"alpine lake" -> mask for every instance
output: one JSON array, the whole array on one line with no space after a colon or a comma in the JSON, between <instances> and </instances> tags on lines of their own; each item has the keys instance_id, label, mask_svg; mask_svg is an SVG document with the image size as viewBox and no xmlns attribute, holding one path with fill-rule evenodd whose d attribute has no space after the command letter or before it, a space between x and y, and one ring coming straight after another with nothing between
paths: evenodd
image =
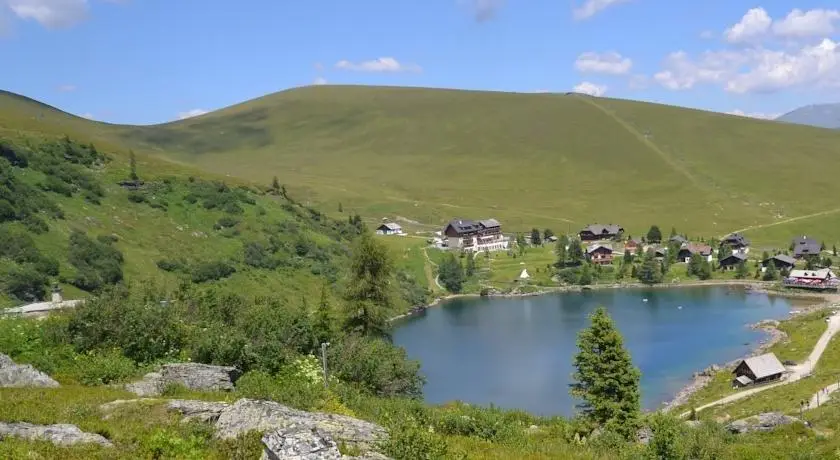
<instances>
[{"instance_id":1,"label":"alpine lake","mask_svg":"<svg viewBox=\"0 0 840 460\"><path fill-rule=\"evenodd\" d=\"M394 332L394 342L405 348L411 358L420 360L427 382L424 388L424 399L433 405L459 400L467 403L525 410L538 415L573 415L576 401L569 394L578 331L589 325L589 315L599 306L605 307L623 336L634 363L641 371L642 406L646 409L655 409L674 397L679 390L691 381L694 372L743 357L769 336L748 326L764 319L785 319L795 307L791 299L748 291L739 286L606 289L522 297L464 297L449 300L418 315L399 321Z\"/></svg>"}]
</instances>

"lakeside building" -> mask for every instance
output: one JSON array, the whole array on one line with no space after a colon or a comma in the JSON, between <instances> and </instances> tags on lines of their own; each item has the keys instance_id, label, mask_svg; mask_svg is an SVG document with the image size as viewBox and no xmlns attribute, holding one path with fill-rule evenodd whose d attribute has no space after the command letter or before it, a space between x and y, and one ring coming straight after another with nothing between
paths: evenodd
<instances>
[{"instance_id":1,"label":"lakeside building","mask_svg":"<svg viewBox=\"0 0 840 460\"><path fill-rule=\"evenodd\" d=\"M719 265L722 270L735 270L742 263L746 263L747 259L746 254L740 253L734 253L718 261Z\"/></svg>"},{"instance_id":2,"label":"lakeside building","mask_svg":"<svg viewBox=\"0 0 840 460\"><path fill-rule=\"evenodd\" d=\"M713 250L711 246L705 244L691 243L686 243L680 249L677 255L677 259L686 263L690 262L691 257L695 254L699 254L704 259L708 262L712 262L713 258Z\"/></svg>"},{"instance_id":3,"label":"lakeside building","mask_svg":"<svg viewBox=\"0 0 840 460\"><path fill-rule=\"evenodd\" d=\"M825 268L818 270L792 270L788 276L783 281L783 286L800 288L821 290L832 289L836 290L840 285L840 280L829 268Z\"/></svg>"},{"instance_id":4,"label":"lakeside building","mask_svg":"<svg viewBox=\"0 0 840 460\"><path fill-rule=\"evenodd\" d=\"M762 355L748 358L740 362L733 371L735 378L732 384L737 387L742 387L752 384L765 383L780 379L786 370L783 365L773 353L768 353Z\"/></svg>"},{"instance_id":5,"label":"lakeside building","mask_svg":"<svg viewBox=\"0 0 840 460\"><path fill-rule=\"evenodd\" d=\"M393 223L382 223L376 230L376 234L383 235L399 235L403 234L402 228L399 224Z\"/></svg>"},{"instance_id":6,"label":"lakeside building","mask_svg":"<svg viewBox=\"0 0 840 460\"><path fill-rule=\"evenodd\" d=\"M586 253L586 257L591 263L601 265L608 265L612 263L613 259L613 250L610 245L602 244L595 244L588 247Z\"/></svg>"},{"instance_id":7,"label":"lakeside building","mask_svg":"<svg viewBox=\"0 0 840 460\"><path fill-rule=\"evenodd\" d=\"M821 252L821 243L804 235L801 237L793 239L791 245L793 249L793 258L800 259L807 256L815 255L819 256Z\"/></svg>"},{"instance_id":8,"label":"lakeside building","mask_svg":"<svg viewBox=\"0 0 840 460\"><path fill-rule=\"evenodd\" d=\"M448 248L474 252L485 251L496 251L508 249L510 240L502 234L501 225L496 219L488 219L475 221L460 219L456 219L449 222L443 231Z\"/></svg>"},{"instance_id":9,"label":"lakeside building","mask_svg":"<svg viewBox=\"0 0 840 460\"><path fill-rule=\"evenodd\" d=\"M788 271L794 269L796 261L793 257L783 254L778 254L766 259L761 262L762 268L762 272L766 271L767 267L772 263L776 269L780 270L784 270Z\"/></svg>"},{"instance_id":10,"label":"lakeside building","mask_svg":"<svg viewBox=\"0 0 840 460\"><path fill-rule=\"evenodd\" d=\"M746 237L739 233L733 233L724 238L721 242L721 246L727 246L731 249L733 253L738 253L745 254L749 253L750 245L749 241Z\"/></svg>"},{"instance_id":11,"label":"lakeside building","mask_svg":"<svg viewBox=\"0 0 840 460\"><path fill-rule=\"evenodd\" d=\"M579 238L583 241L592 241L612 239L617 239L623 234L624 228L616 224L609 224L605 225L601 224L590 224L579 232Z\"/></svg>"}]
</instances>

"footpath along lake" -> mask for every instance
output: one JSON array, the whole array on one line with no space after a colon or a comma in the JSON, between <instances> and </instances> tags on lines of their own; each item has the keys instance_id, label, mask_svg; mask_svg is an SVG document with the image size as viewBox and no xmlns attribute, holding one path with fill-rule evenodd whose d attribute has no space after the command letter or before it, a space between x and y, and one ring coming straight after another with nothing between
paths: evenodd
<instances>
[{"instance_id":1,"label":"footpath along lake","mask_svg":"<svg viewBox=\"0 0 840 460\"><path fill-rule=\"evenodd\" d=\"M568 393L578 330L588 326L588 315L599 305L605 306L621 332L635 364L642 372L641 386L643 408L654 409L671 398L691 380L692 373L713 364L727 362L741 357L757 347L768 334L747 327L763 319L785 319L793 304L787 299L728 286L657 289L596 290L579 293L561 293L519 298L463 298L447 301L441 307L429 308L423 315L401 321L394 332L395 343L405 348L411 358L420 360L427 383L423 390L426 401L435 404L458 400L470 403L522 409L540 415L573 415L575 402Z\"/></svg>"}]
</instances>

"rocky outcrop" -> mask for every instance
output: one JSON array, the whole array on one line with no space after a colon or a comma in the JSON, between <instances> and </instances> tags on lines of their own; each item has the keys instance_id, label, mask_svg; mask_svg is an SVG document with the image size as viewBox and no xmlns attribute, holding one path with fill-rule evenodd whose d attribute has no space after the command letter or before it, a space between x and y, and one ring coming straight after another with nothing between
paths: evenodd
<instances>
[{"instance_id":1,"label":"rocky outcrop","mask_svg":"<svg viewBox=\"0 0 840 460\"><path fill-rule=\"evenodd\" d=\"M168 385L180 385L192 390L213 391L230 391L234 389L234 384L241 374L235 367L217 366L195 363L174 363L164 365L160 371L146 374L142 380L125 385L127 390L141 397L160 396Z\"/></svg>"},{"instance_id":2,"label":"rocky outcrop","mask_svg":"<svg viewBox=\"0 0 840 460\"><path fill-rule=\"evenodd\" d=\"M265 447L261 460L341 460L343 457L336 444L329 435L318 429L296 427L290 430L279 429L268 432L261 438Z\"/></svg>"},{"instance_id":3,"label":"rocky outcrop","mask_svg":"<svg viewBox=\"0 0 840 460\"><path fill-rule=\"evenodd\" d=\"M59 383L44 373L39 371L30 365L20 365L15 363L11 358L4 354L0 354L0 387L58 387Z\"/></svg>"},{"instance_id":4,"label":"rocky outcrop","mask_svg":"<svg viewBox=\"0 0 840 460\"><path fill-rule=\"evenodd\" d=\"M44 425L36 425L28 423L8 423L0 422L0 440L7 436L11 436L29 440L36 440L47 441L60 446L69 446L78 444L89 443L98 444L105 447L113 447L112 443L101 435L84 432L74 425L66 424Z\"/></svg>"},{"instance_id":5,"label":"rocky outcrop","mask_svg":"<svg viewBox=\"0 0 840 460\"><path fill-rule=\"evenodd\" d=\"M279 429L289 429L293 427L316 429L328 435L333 439L363 450L372 449L376 443L387 436L385 429L373 423L342 415L301 411L270 401L241 399L222 411L216 423L217 437L224 439L229 439L250 431L264 432Z\"/></svg>"},{"instance_id":6,"label":"rocky outcrop","mask_svg":"<svg viewBox=\"0 0 840 460\"><path fill-rule=\"evenodd\" d=\"M188 400L171 400L167 403L167 407L171 410L179 412L184 416L185 420L195 420L205 422L215 423L219 418L222 412L230 407L228 403Z\"/></svg>"},{"instance_id":7,"label":"rocky outcrop","mask_svg":"<svg viewBox=\"0 0 840 460\"><path fill-rule=\"evenodd\" d=\"M735 421L725 426L729 431L736 434L741 434L756 431L770 431L780 426L796 423L803 423L801 419L779 413L772 412L770 413L763 413Z\"/></svg>"}]
</instances>

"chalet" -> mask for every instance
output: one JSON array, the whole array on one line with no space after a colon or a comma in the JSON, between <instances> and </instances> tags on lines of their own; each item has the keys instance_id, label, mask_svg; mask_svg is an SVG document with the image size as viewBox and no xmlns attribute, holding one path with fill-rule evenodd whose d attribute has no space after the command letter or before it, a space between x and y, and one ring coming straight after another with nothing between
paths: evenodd
<instances>
[{"instance_id":1,"label":"chalet","mask_svg":"<svg viewBox=\"0 0 840 460\"><path fill-rule=\"evenodd\" d=\"M595 244L588 247L586 253L587 259L592 263L602 265L608 265L612 263L613 257L613 250L611 246L602 244Z\"/></svg>"},{"instance_id":2,"label":"chalet","mask_svg":"<svg viewBox=\"0 0 840 460\"><path fill-rule=\"evenodd\" d=\"M679 235L673 235L669 240L669 242L674 243L681 245L687 244L688 240L683 236Z\"/></svg>"},{"instance_id":3,"label":"chalet","mask_svg":"<svg viewBox=\"0 0 840 460\"><path fill-rule=\"evenodd\" d=\"M769 264L773 264L777 270L790 270L794 268L795 264L795 260L793 257L783 254L778 254L774 256L766 259L761 262L762 267L762 271L766 270Z\"/></svg>"},{"instance_id":4,"label":"chalet","mask_svg":"<svg viewBox=\"0 0 840 460\"><path fill-rule=\"evenodd\" d=\"M726 246L730 248L734 253L738 253L747 254L749 251L749 243L748 239L739 233L733 233L724 238L721 242L721 246Z\"/></svg>"},{"instance_id":5,"label":"chalet","mask_svg":"<svg viewBox=\"0 0 840 460\"><path fill-rule=\"evenodd\" d=\"M819 255L821 251L821 245L818 241L803 235L802 237L793 239L792 244L794 258L800 259L801 258L812 255Z\"/></svg>"},{"instance_id":6,"label":"chalet","mask_svg":"<svg viewBox=\"0 0 840 460\"><path fill-rule=\"evenodd\" d=\"M403 234L402 228L399 224L393 223L382 223L376 230L376 234L383 235L398 235Z\"/></svg>"},{"instance_id":7,"label":"chalet","mask_svg":"<svg viewBox=\"0 0 840 460\"><path fill-rule=\"evenodd\" d=\"M494 219L480 220L476 221L460 219L456 219L449 222L442 232L448 247L452 249L459 249L472 252L506 250L509 246L509 239L502 234L500 223Z\"/></svg>"},{"instance_id":8,"label":"chalet","mask_svg":"<svg viewBox=\"0 0 840 460\"><path fill-rule=\"evenodd\" d=\"M783 281L784 286L811 289L837 289L840 285L840 279L828 268L817 270L792 270L788 276Z\"/></svg>"},{"instance_id":9,"label":"chalet","mask_svg":"<svg viewBox=\"0 0 840 460\"><path fill-rule=\"evenodd\" d=\"M711 262L713 249L709 245L693 243L684 244L677 254L677 260L683 261L687 263L689 262L692 255L699 254L704 259L709 262Z\"/></svg>"},{"instance_id":10,"label":"chalet","mask_svg":"<svg viewBox=\"0 0 840 460\"><path fill-rule=\"evenodd\" d=\"M641 240L637 238L629 238L625 244L625 251L629 250L633 254L637 254L640 248L643 248L643 244Z\"/></svg>"},{"instance_id":11,"label":"chalet","mask_svg":"<svg viewBox=\"0 0 840 460\"><path fill-rule=\"evenodd\" d=\"M620 225L614 224L603 225L601 224L590 224L579 232L579 236L582 241L591 241L611 239L616 239L625 231Z\"/></svg>"},{"instance_id":12,"label":"chalet","mask_svg":"<svg viewBox=\"0 0 840 460\"><path fill-rule=\"evenodd\" d=\"M780 379L786 370L783 365L773 353L768 353L761 355L745 359L738 364L733 372L736 376L733 382L734 386L744 386L755 383L764 383Z\"/></svg>"},{"instance_id":13,"label":"chalet","mask_svg":"<svg viewBox=\"0 0 840 460\"><path fill-rule=\"evenodd\" d=\"M719 265L722 270L733 270L737 268L741 263L745 263L747 260L747 256L742 253L736 252L718 261Z\"/></svg>"}]
</instances>

